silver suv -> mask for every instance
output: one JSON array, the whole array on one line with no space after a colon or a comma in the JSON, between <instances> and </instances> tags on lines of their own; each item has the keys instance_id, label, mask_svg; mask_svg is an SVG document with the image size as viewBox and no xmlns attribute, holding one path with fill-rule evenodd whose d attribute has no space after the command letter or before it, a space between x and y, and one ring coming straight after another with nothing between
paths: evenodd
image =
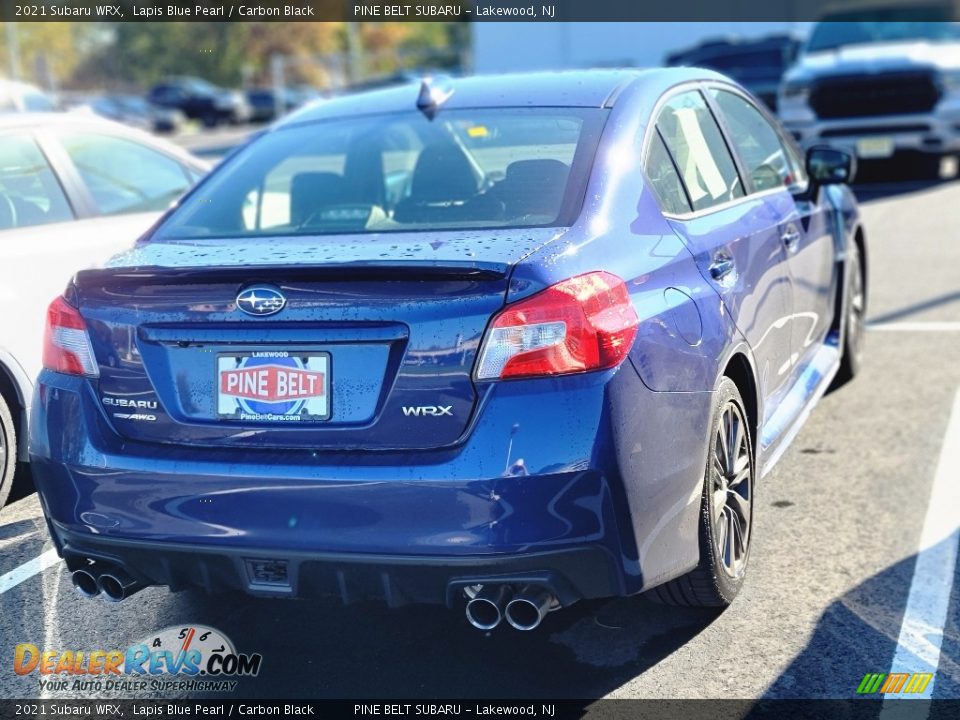
<instances>
[{"instance_id":1,"label":"silver suv","mask_svg":"<svg viewBox=\"0 0 960 720\"><path fill-rule=\"evenodd\" d=\"M854 154L862 160L886 159L906 151L940 161L940 175L956 174L956 154L960 152L960 23L940 22L837 21L826 17L814 29L798 61L785 75L779 94L779 114L784 124L802 146L828 145ZM845 17L872 17L877 13L847 13Z\"/></svg>"}]
</instances>

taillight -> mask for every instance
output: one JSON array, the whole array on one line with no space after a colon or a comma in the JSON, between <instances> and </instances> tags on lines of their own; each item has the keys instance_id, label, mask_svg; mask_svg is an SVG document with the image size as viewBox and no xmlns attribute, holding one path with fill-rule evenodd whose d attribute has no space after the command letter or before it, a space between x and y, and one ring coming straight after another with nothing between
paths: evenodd
<instances>
[{"instance_id":1,"label":"taillight","mask_svg":"<svg viewBox=\"0 0 960 720\"><path fill-rule=\"evenodd\" d=\"M63 297L57 297L48 308L42 360L44 368L57 372L73 375L98 376L98 370L84 320L77 309L68 304Z\"/></svg>"},{"instance_id":2,"label":"taillight","mask_svg":"<svg viewBox=\"0 0 960 720\"><path fill-rule=\"evenodd\" d=\"M479 380L556 375L583 372L614 367L625 359L635 338L639 321L625 284L619 277L606 272L591 272L558 283L530 297L508 306L496 316L484 339L477 374Z\"/></svg>"}]
</instances>

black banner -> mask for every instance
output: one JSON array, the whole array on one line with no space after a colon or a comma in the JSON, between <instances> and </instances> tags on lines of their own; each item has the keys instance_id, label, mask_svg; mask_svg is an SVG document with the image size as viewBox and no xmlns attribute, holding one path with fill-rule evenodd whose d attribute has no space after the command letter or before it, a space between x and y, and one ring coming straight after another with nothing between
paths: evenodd
<instances>
[{"instance_id":1,"label":"black banner","mask_svg":"<svg viewBox=\"0 0 960 720\"><path fill-rule=\"evenodd\" d=\"M289 700L47 700L0 700L0 718L7 720L21 718L39 719L77 717L92 720L112 720L116 718L142 718L152 720L178 720L184 718L361 718L366 720L428 718L474 718L487 719L511 717L562 720L585 718L593 720L798 720L874 720L882 714L902 720L942 720L960 718L960 700L931 701L927 700L596 700L378 700L366 701L344 700L293 701Z\"/></svg>"},{"instance_id":2,"label":"black banner","mask_svg":"<svg viewBox=\"0 0 960 720\"><path fill-rule=\"evenodd\" d=\"M638 0L448 0L368 0L117 0L0 0L0 20L20 22L138 22L142 21L163 22L299 22L339 21L408 22L563 22L698 21L808 21L817 19L827 7L833 12L846 6L858 7L858 0L682 0L678 2L645 2ZM892 19L939 21L957 17L960 0L900 0L890 9Z\"/></svg>"}]
</instances>

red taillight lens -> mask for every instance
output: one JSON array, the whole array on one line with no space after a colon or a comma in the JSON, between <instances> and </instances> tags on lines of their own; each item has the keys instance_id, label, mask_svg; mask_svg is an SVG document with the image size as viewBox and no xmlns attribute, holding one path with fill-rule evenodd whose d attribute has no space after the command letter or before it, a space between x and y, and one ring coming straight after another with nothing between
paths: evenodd
<instances>
[{"instance_id":1,"label":"red taillight lens","mask_svg":"<svg viewBox=\"0 0 960 720\"><path fill-rule=\"evenodd\" d=\"M47 369L57 372L74 375L98 376L98 369L88 335L86 325L78 310L68 304L63 297L57 297L48 308L43 351L43 366Z\"/></svg>"},{"instance_id":2,"label":"red taillight lens","mask_svg":"<svg viewBox=\"0 0 960 720\"><path fill-rule=\"evenodd\" d=\"M619 277L606 272L593 272L563 281L537 294L509 306L495 318L484 340L477 372L478 380L557 375L614 367L624 360L635 338L639 321L625 284Z\"/></svg>"}]
</instances>

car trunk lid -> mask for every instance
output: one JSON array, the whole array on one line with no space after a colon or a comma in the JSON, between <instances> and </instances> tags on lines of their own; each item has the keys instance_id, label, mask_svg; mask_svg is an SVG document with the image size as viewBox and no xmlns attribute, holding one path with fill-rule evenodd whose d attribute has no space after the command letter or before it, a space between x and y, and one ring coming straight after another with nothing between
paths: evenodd
<instances>
[{"instance_id":1,"label":"car trunk lid","mask_svg":"<svg viewBox=\"0 0 960 720\"><path fill-rule=\"evenodd\" d=\"M504 304L510 269L536 243L546 242L557 233L526 231L521 239L502 233L488 244L482 261L438 238L428 252L398 252L402 246L373 253L384 241L364 243L340 253L310 243L285 241L267 249L251 243L164 243L162 248L147 243L113 261L107 269L80 272L75 282L80 310L86 321L100 370L96 388L104 411L119 434L133 440L184 445L272 448L393 450L443 447L456 443L469 427L479 396L472 380L473 364L488 320ZM286 305L266 316L254 316L238 308L238 297L251 287L279 293Z\"/></svg>"}]
</instances>

